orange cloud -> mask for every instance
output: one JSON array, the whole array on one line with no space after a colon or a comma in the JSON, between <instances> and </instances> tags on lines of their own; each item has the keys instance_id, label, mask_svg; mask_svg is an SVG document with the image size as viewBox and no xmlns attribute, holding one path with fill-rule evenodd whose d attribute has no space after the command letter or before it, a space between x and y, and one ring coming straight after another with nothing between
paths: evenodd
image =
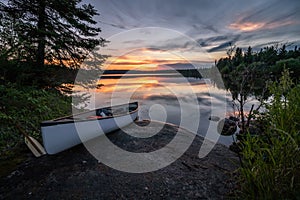
<instances>
[{"instance_id":1,"label":"orange cloud","mask_svg":"<svg viewBox=\"0 0 300 200\"><path fill-rule=\"evenodd\" d=\"M160 65L185 62L185 60L183 60L178 57L166 52L157 52L159 51L143 48L145 49L141 49L138 51L132 52L128 54L117 57L111 57L108 59L106 64L104 68L106 70L129 70L139 68L137 69L146 70L152 70L156 69Z\"/></svg>"},{"instance_id":2,"label":"orange cloud","mask_svg":"<svg viewBox=\"0 0 300 200\"><path fill-rule=\"evenodd\" d=\"M235 23L233 23L229 25L230 30L231 29L234 29L244 31L253 31L261 29L272 29L276 28L293 24L297 23L296 22L291 20L283 20L269 23L265 22L241 22L241 20L239 20Z\"/></svg>"},{"instance_id":3,"label":"orange cloud","mask_svg":"<svg viewBox=\"0 0 300 200\"><path fill-rule=\"evenodd\" d=\"M208 58L204 55L186 52L185 57L179 56L180 54L173 51L164 51L153 48L141 48L134 51L131 51L127 54L119 56L113 56L108 58L102 69L107 70L134 70L132 69L139 70L158 70L160 66L165 65L180 63L196 62L200 62Z\"/></svg>"},{"instance_id":4,"label":"orange cloud","mask_svg":"<svg viewBox=\"0 0 300 200\"><path fill-rule=\"evenodd\" d=\"M256 22L258 23L250 22L244 22L242 23L233 23L229 25L229 28L234 29L240 30L243 31L252 31L257 30L261 28L266 24L262 23Z\"/></svg>"}]
</instances>

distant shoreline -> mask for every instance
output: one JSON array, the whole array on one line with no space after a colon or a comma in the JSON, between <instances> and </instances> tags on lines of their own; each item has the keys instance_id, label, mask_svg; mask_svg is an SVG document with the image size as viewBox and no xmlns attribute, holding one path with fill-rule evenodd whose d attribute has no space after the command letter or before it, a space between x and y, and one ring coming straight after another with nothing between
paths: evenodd
<instances>
[{"instance_id":1,"label":"distant shoreline","mask_svg":"<svg viewBox=\"0 0 300 200\"><path fill-rule=\"evenodd\" d=\"M105 70L102 75L104 75L102 78L105 78L105 75L115 75L116 76L108 76L111 78L118 78L123 77L122 75L126 74L126 76L134 75L153 76L157 76L155 75L162 76L169 76L167 77L174 76L179 76L180 74L185 77L189 77L202 78L202 76L199 71L198 69L180 69L174 70L176 69L172 70L129 70Z\"/></svg>"},{"instance_id":2,"label":"distant shoreline","mask_svg":"<svg viewBox=\"0 0 300 200\"><path fill-rule=\"evenodd\" d=\"M182 75L177 73L160 74L154 74L151 73L147 74L103 74L101 77L101 79L114 79L127 78L144 77L182 77ZM199 78L201 78L200 76Z\"/></svg>"}]
</instances>

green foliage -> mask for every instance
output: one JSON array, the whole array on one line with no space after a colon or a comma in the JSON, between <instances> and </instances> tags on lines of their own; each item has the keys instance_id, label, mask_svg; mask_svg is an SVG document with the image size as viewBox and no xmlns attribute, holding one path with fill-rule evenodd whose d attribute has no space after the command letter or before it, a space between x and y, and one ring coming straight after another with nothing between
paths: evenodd
<instances>
[{"instance_id":1,"label":"green foliage","mask_svg":"<svg viewBox=\"0 0 300 200\"><path fill-rule=\"evenodd\" d=\"M69 92L75 79L80 65L84 64L87 66L82 66L87 72L82 81L77 81L78 84L87 85L93 85L98 79L101 72L99 67L107 57L96 53L98 48L104 46L106 41L99 36L101 29L95 25L97 23L93 18L98 14L92 5L83 3L82 0L8 0L5 4L0 1L0 83L5 83L9 82L21 85L38 87L43 89L48 88L52 88L62 90Z\"/></svg>"},{"instance_id":2,"label":"green foliage","mask_svg":"<svg viewBox=\"0 0 300 200\"><path fill-rule=\"evenodd\" d=\"M268 71L268 67L262 62L258 61L254 62L256 54L253 53L250 46L245 54L241 48L236 48L236 51L234 55L231 55L235 48L231 48L228 52L228 57L219 60L216 65L220 71L222 75L224 83L226 89L230 91L232 95L232 100L239 113L241 120L242 125L241 130L245 131L248 127L249 121L252 115L253 107L247 117L244 110L244 107L251 97L255 97L261 101L267 97L266 85L269 75ZM259 105L254 111L259 109Z\"/></svg>"},{"instance_id":3,"label":"green foliage","mask_svg":"<svg viewBox=\"0 0 300 200\"><path fill-rule=\"evenodd\" d=\"M267 106L267 111L264 115L264 132L260 135L254 135L247 134L243 141L242 155L243 161L243 165L240 169L240 178L241 190L237 195L242 199L295 199L300 197L300 146L300 85L293 87L293 83L287 69L283 73L279 83L274 83L269 86L270 91L273 93L272 100Z\"/></svg>"},{"instance_id":4,"label":"green foliage","mask_svg":"<svg viewBox=\"0 0 300 200\"><path fill-rule=\"evenodd\" d=\"M1 122L0 129L0 147L2 151L6 149L14 146L21 140L23 140L23 138L16 127L16 123L20 124L20 125L28 134L33 136L36 138L41 138L40 129L40 121L47 120L63 116L71 113L71 97L63 96L57 91L48 91L31 87L20 87L15 84L7 84L5 85L0 85L1 102L0 103L0 118Z\"/></svg>"},{"instance_id":5,"label":"green foliage","mask_svg":"<svg viewBox=\"0 0 300 200\"><path fill-rule=\"evenodd\" d=\"M300 57L296 58L290 58L277 61L275 65L272 70L273 74L277 77L280 77L281 74L284 69L288 69L291 73L290 75L296 82L298 78L299 80L300 70Z\"/></svg>"},{"instance_id":6,"label":"green foliage","mask_svg":"<svg viewBox=\"0 0 300 200\"><path fill-rule=\"evenodd\" d=\"M0 80L3 84L8 82L15 83L18 85L27 86L33 86L38 87L43 89L46 88L51 88L62 89L64 85L73 83L77 74L78 70L55 65L46 65L38 68L37 69L33 63L25 62L18 62L14 60L4 60L0 58Z\"/></svg>"},{"instance_id":7,"label":"green foliage","mask_svg":"<svg viewBox=\"0 0 300 200\"><path fill-rule=\"evenodd\" d=\"M107 57L91 52L98 47L104 46L106 41L99 36L100 28L96 26L96 21L92 18L98 14L92 5L83 3L82 0L9 0L4 3L0 1L0 93L1 97L0 108L0 150L15 146L21 139L19 131L16 127L16 123L19 123L27 133L36 137L40 138L40 129L39 125L41 121L63 116L71 113L71 97L61 93L71 92L80 64L84 61L87 66L83 66L85 70L81 70L81 80L77 81L80 85L87 86L94 84L98 80L100 71L99 67ZM80 99L79 103L85 100L86 96L73 94L75 98Z\"/></svg>"},{"instance_id":8,"label":"green foliage","mask_svg":"<svg viewBox=\"0 0 300 200\"><path fill-rule=\"evenodd\" d=\"M241 119L242 131L246 132L248 128L250 121L253 116L253 112L257 111L261 108L263 100L268 99L272 94L272 93L267 86L270 81L278 81L280 78L284 68L289 69L292 73L291 75L294 81L298 81L300 74L300 49L296 47L292 50L287 51L286 46L284 45L280 48L274 46L262 48L260 52L253 52L250 46L244 54L242 48L236 48L234 56L232 54L235 49L231 47L228 52L228 57L220 59L216 64L217 68L221 72L226 89L230 91L232 95L233 103L238 110ZM244 106L248 103L250 99L256 99L261 103L255 107L254 104L248 115L244 110Z\"/></svg>"},{"instance_id":9,"label":"green foliage","mask_svg":"<svg viewBox=\"0 0 300 200\"><path fill-rule=\"evenodd\" d=\"M95 26L97 22L92 18L98 14L92 5L88 4L83 4L81 0L9 0L6 5L0 2L0 14L3 19L0 24L0 34L1 38L0 43L0 53L3 53L7 58L21 61L34 62L39 68L43 65L45 60L47 64L56 64L65 65L73 67L78 67L92 50L98 45L103 46L106 40L98 36L101 29Z\"/></svg>"}]
</instances>

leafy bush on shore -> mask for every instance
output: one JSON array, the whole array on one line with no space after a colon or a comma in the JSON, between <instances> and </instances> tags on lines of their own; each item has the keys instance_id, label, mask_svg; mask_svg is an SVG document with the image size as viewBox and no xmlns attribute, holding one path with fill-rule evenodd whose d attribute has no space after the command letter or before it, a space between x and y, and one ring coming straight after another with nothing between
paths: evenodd
<instances>
[{"instance_id":1,"label":"leafy bush on shore","mask_svg":"<svg viewBox=\"0 0 300 200\"><path fill-rule=\"evenodd\" d=\"M266 105L267 111L264 115L262 120L264 121L265 131L260 135L254 135L247 134L243 143L242 153L243 165L240 169L240 191L237 195L242 199L296 199L300 197L300 147L299 149L300 139L300 85L294 86L287 70L285 69L279 83L273 83L269 88L273 94L271 102Z\"/></svg>"},{"instance_id":2,"label":"leafy bush on shore","mask_svg":"<svg viewBox=\"0 0 300 200\"><path fill-rule=\"evenodd\" d=\"M24 140L15 124L19 124L24 130L28 134L40 140L40 121L47 120L66 115L71 113L71 97L63 95L58 90L45 90L29 86L22 86L14 84L7 84L3 85L0 85L1 102L0 103L0 118L1 122L0 129L0 152L14 147L19 142Z\"/></svg>"}]
</instances>

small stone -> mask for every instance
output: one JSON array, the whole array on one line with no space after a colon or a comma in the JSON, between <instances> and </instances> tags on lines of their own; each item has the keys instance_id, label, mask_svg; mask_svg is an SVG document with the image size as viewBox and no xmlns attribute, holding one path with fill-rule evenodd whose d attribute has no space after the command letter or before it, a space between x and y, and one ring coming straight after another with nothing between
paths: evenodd
<instances>
[{"instance_id":1,"label":"small stone","mask_svg":"<svg viewBox=\"0 0 300 200\"><path fill-rule=\"evenodd\" d=\"M13 171L9 176L8 174L8 178L12 178L14 176L19 176L23 174L23 172L18 170L15 170L17 171Z\"/></svg>"},{"instance_id":2,"label":"small stone","mask_svg":"<svg viewBox=\"0 0 300 200\"><path fill-rule=\"evenodd\" d=\"M219 134L223 135L224 136L228 136L232 135L236 132L237 128L236 122L226 118L219 121L217 129Z\"/></svg>"}]
</instances>

